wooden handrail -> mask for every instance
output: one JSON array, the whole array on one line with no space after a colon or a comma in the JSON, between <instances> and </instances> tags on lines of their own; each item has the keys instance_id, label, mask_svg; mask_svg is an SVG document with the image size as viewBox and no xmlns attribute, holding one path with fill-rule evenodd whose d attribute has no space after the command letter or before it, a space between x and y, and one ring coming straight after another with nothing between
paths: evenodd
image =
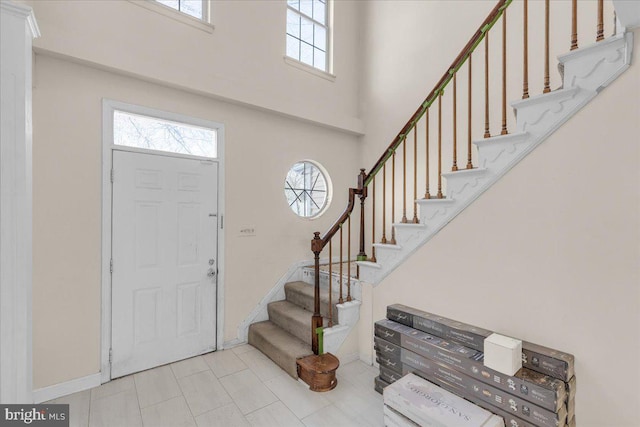
<instances>
[{"instance_id":1,"label":"wooden handrail","mask_svg":"<svg viewBox=\"0 0 640 427\"><path fill-rule=\"evenodd\" d=\"M341 215L325 233L321 238L312 240L312 252L321 252L323 248L327 245L329 241L337 232L340 228L348 219L355 205L355 197L358 196L362 197L362 196L366 197L366 189L362 186L364 171L364 169L361 169L361 173L358 180L360 188L349 188L349 197L347 206Z\"/></svg>"},{"instance_id":2,"label":"wooden handrail","mask_svg":"<svg viewBox=\"0 0 640 427\"><path fill-rule=\"evenodd\" d=\"M513 0L499 0L496 5L477 30L417 110L394 139L367 175L364 168L359 171L357 188L349 188L349 197L347 206L341 215L321 237L319 232L314 233L314 237L311 242L311 249L314 254L315 273L314 282L314 311L311 324L312 336L312 351L318 355L318 338L315 331L323 325L320 310L320 282L319 255L337 232L342 230L345 223L349 221L355 205L356 196L361 198L360 250L357 260L367 260L364 251L364 201L367 196L367 188L377 173L385 166L388 159L394 157L399 145L405 142L410 131L415 129L416 125L437 98L439 102L439 109L441 113L441 100L445 88L493 26ZM441 183L441 165L439 165L438 198L442 198ZM347 249L348 257L348 270L350 270L350 227L348 227L349 241ZM392 223L394 218L395 199L393 195L394 186L392 183ZM403 152L403 174L406 174L406 145ZM406 215L406 202L403 198L403 222L407 222ZM406 199L406 175L403 175L403 197ZM347 301L351 300L349 276L348 289ZM439 133L439 164L442 152L440 145L441 137ZM392 226L392 237L390 243L395 244L394 229ZM340 260L340 275L342 280L342 254ZM341 288L339 303L343 302ZM396 175L392 170L392 181ZM342 252L342 238L339 252ZM442 115L439 114L439 123ZM333 263L331 258L328 263Z\"/></svg>"},{"instance_id":3,"label":"wooden handrail","mask_svg":"<svg viewBox=\"0 0 640 427\"><path fill-rule=\"evenodd\" d=\"M367 186L389 158L402 142L407 135L425 113L427 108L432 104L443 91L452 78L454 73L464 64L470 55L484 38L487 31L489 31L502 15L505 8L508 7L512 0L499 0L496 5L471 38L423 102L406 124L393 140L380 158L370 170L365 179L364 185Z\"/></svg>"}]
</instances>

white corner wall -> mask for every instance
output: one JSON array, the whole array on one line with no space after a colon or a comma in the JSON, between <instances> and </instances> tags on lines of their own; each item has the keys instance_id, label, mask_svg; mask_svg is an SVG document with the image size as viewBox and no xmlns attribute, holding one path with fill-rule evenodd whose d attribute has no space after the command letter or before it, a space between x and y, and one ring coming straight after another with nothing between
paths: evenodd
<instances>
[{"instance_id":1,"label":"white corner wall","mask_svg":"<svg viewBox=\"0 0 640 427\"><path fill-rule=\"evenodd\" d=\"M640 174L637 164L640 157L640 66L635 58L631 68L446 227L426 245L375 288L372 297L372 321L384 318L387 304L401 303L575 354L577 382L576 420L583 427L631 427L637 425L640 396L636 385L640 378L637 361L640 348Z\"/></svg>"}]
</instances>

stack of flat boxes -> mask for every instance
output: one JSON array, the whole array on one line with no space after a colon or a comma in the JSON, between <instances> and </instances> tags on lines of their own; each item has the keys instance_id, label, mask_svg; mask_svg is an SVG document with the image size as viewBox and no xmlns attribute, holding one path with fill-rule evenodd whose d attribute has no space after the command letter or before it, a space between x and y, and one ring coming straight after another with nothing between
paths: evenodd
<instances>
[{"instance_id":1,"label":"stack of flat boxes","mask_svg":"<svg viewBox=\"0 0 640 427\"><path fill-rule=\"evenodd\" d=\"M402 305L396 304L387 307L387 319L375 322L375 341L376 359L380 367L380 374L375 381L375 389L380 392L386 386L396 381L407 373L413 373L504 418L507 427L552 427L575 426L575 402L576 382L574 372L574 359L572 355L523 341L523 367L512 377L485 367L483 363L484 340L491 332Z\"/></svg>"}]
</instances>

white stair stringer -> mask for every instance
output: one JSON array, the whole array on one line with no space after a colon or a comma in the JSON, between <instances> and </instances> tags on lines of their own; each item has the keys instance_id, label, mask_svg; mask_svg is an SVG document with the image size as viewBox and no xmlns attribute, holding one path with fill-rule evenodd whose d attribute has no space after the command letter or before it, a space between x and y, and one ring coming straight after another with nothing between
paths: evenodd
<instances>
[{"instance_id":1,"label":"white stair stringer","mask_svg":"<svg viewBox=\"0 0 640 427\"><path fill-rule=\"evenodd\" d=\"M563 89L510 103L516 112L516 131L512 134L497 136L474 142L478 150L478 168L445 173L447 198L443 199L422 199L416 201L420 208L420 224L393 224L396 234L396 245L376 244L376 262L358 262L360 269L360 280L375 286L444 227L477 198L590 101L630 66L634 34L627 32L609 38L598 43L572 51L559 57L560 63L564 66Z\"/></svg>"},{"instance_id":2,"label":"white stair stringer","mask_svg":"<svg viewBox=\"0 0 640 427\"><path fill-rule=\"evenodd\" d=\"M324 347L324 351L336 354L338 350L360 318L359 317L362 296L360 280L351 276L350 283L352 301L342 303L336 305L338 312L338 323L330 328L324 328L323 333ZM302 267L302 280L311 286L314 286L315 274L314 266ZM340 277L339 272L332 271L332 297L335 302L339 300ZM320 284L321 292L327 292L329 287L329 272L321 269L320 274ZM343 298L346 298L347 292L347 271L343 269L342 283L343 287ZM335 258L334 263L340 262Z\"/></svg>"}]
</instances>

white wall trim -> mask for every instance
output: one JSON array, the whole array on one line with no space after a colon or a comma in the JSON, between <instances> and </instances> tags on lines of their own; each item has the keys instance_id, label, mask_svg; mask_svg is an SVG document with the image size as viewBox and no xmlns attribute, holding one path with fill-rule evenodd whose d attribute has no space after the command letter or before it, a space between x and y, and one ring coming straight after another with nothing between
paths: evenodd
<instances>
[{"instance_id":1,"label":"white wall trim","mask_svg":"<svg viewBox=\"0 0 640 427\"><path fill-rule=\"evenodd\" d=\"M0 402L7 404L14 403L29 403L33 402L32 335L32 39L40 35L31 7L2 0L0 4L0 90L2 94L0 112Z\"/></svg>"},{"instance_id":2,"label":"white wall trim","mask_svg":"<svg viewBox=\"0 0 640 427\"><path fill-rule=\"evenodd\" d=\"M150 77L142 74L127 71L95 62L40 47L34 47L35 53L104 71L118 75L135 78L143 81L193 94L247 108L276 115L305 123L309 123L341 132L348 135L363 136L365 131L364 121L358 117L347 117L334 115L330 112L325 112L321 115L296 110L286 109L271 103L260 103L250 99L238 99L198 89L184 85L171 83L167 81Z\"/></svg>"},{"instance_id":3,"label":"white wall trim","mask_svg":"<svg viewBox=\"0 0 640 427\"><path fill-rule=\"evenodd\" d=\"M285 63L308 73L312 74L329 81L334 82L337 76L331 73L314 67L300 61L296 59L285 55L284 60Z\"/></svg>"},{"instance_id":4,"label":"white wall trim","mask_svg":"<svg viewBox=\"0 0 640 427\"><path fill-rule=\"evenodd\" d=\"M97 373L50 386L44 387L33 391L34 403L40 403L55 399L59 397L65 396L92 388L99 386L101 383L101 373Z\"/></svg>"},{"instance_id":5,"label":"white wall trim","mask_svg":"<svg viewBox=\"0 0 640 427\"><path fill-rule=\"evenodd\" d=\"M111 381L111 372L109 360L109 350L111 346L111 311L112 307L110 262L112 254L111 240L112 232L112 185L110 177L112 166L112 152L116 148L113 144L113 114L114 110L155 117L166 120L210 128L217 130L217 158L208 160L218 164L218 265L216 309L216 349L222 349L224 345L224 323L225 251L225 235L223 227L223 220L225 213L225 140L224 125L212 121L107 99L103 99L102 120L102 219L101 292L102 296L101 307L101 383ZM141 151L132 147L117 146L118 150L135 151ZM195 156L175 155L179 157L200 158ZM162 154L172 156L171 152Z\"/></svg>"}]
</instances>

